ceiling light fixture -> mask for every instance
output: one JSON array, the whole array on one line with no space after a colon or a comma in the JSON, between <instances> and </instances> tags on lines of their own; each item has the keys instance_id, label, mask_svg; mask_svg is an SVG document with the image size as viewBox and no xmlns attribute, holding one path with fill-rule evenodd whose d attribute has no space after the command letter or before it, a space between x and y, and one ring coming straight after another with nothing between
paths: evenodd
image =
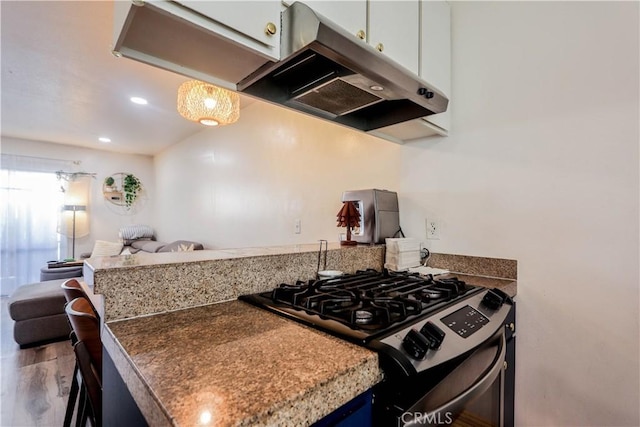
<instances>
[{"instance_id":1,"label":"ceiling light fixture","mask_svg":"<svg viewBox=\"0 0 640 427\"><path fill-rule=\"evenodd\" d=\"M213 126L230 124L236 122L239 118L240 103L238 94L228 90L203 82L194 80L183 83L178 90L177 105L177 109L181 116L191 121L197 122L207 126Z\"/></svg>"},{"instance_id":2,"label":"ceiling light fixture","mask_svg":"<svg viewBox=\"0 0 640 427\"><path fill-rule=\"evenodd\" d=\"M111 139L107 137L99 137L98 140L103 143L107 143L111 142Z\"/></svg>"},{"instance_id":3,"label":"ceiling light fixture","mask_svg":"<svg viewBox=\"0 0 640 427\"><path fill-rule=\"evenodd\" d=\"M147 105L148 103L149 102L145 99L140 97L132 97L131 96L130 101L136 104L143 105Z\"/></svg>"}]
</instances>

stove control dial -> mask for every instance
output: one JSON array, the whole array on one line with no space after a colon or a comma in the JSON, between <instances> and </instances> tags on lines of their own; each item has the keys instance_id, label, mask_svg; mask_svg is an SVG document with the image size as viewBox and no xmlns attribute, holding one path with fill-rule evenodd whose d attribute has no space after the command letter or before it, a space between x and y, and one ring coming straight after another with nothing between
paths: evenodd
<instances>
[{"instance_id":1,"label":"stove control dial","mask_svg":"<svg viewBox=\"0 0 640 427\"><path fill-rule=\"evenodd\" d=\"M499 289L496 288L488 290L482 300L482 304L491 309L495 310L499 308L509 299L508 295Z\"/></svg>"},{"instance_id":2,"label":"stove control dial","mask_svg":"<svg viewBox=\"0 0 640 427\"><path fill-rule=\"evenodd\" d=\"M433 323L429 321L421 328L420 333L426 338L429 343L429 348L435 350L439 349L445 337L445 332Z\"/></svg>"},{"instance_id":3,"label":"stove control dial","mask_svg":"<svg viewBox=\"0 0 640 427\"><path fill-rule=\"evenodd\" d=\"M412 357L420 360L424 358L426 354L430 347L429 340L428 342L427 338L415 329L411 329L404 338L402 342L402 346L407 353Z\"/></svg>"}]
</instances>

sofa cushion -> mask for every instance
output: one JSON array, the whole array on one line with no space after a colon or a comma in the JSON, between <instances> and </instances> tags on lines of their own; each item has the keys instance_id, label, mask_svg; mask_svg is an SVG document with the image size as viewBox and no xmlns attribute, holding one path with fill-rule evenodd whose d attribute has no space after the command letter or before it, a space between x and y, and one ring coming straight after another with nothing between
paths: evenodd
<instances>
[{"instance_id":1,"label":"sofa cushion","mask_svg":"<svg viewBox=\"0 0 640 427\"><path fill-rule=\"evenodd\" d=\"M173 252L188 251L201 250L203 249L203 245L197 242L183 240L179 240L171 243L167 244L161 248L158 252Z\"/></svg>"},{"instance_id":2,"label":"sofa cushion","mask_svg":"<svg viewBox=\"0 0 640 427\"><path fill-rule=\"evenodd\" d=\"M72 266L70 267L62 267L56 268L42 267L40 271L40 280L41 282L59 279L63 279L77 277L81 277L83 274L83 266Z\"/></svg>"},{"instance_id":3,"label":"sofa cushion","mask_svg":"<svg viewBox=\"0 0 640 427\"><path fill-rule=\"evenodd\" d=\"M135 241L137 242L132 242L131 246L134 248L139 249L146 252L154 253L159 251L162 247L166 245L166 242L150 241Z\"/></svg>"},{"instance_id":4,"label":"sofa cushion","mask_svg":"<svg viewBox=\"0 0 640 427\"><path fill-rule=\"evenodd\" d=\"M131 245L131 243L137 240L142 239L150 240L154 235L153 228L147 225L127 225L120 228L119 232L119 236L122 240L125 245Z\"/></svg>"},{"instance_id":5,"label":"sofa cushion","mask_svg":"<svg viewBox=\"0 0 640 427\"><path fill-rule=\"evenodd\" d=\"M119 255L124 245L120 242L112 242L100 240L96 240L91 256L93 257L106 256L110 256Z\"/></svg>"},{"instance_id":6,"label":"sofa cushion","mask_svg":"<svg viewBox=\"0 0 640 427\"><path fill-rule=\"evenodd\" d=\"M65 313L17 321L14 326L14 340L21 346L31 345L45 341L50 341L60 339L69 339L71 328Z\"/></svg>"},{"instance_id":7,"label":"sofa cushion","mask_svg":"<svg viewBox=\"0 0 640 427\"><path fill-rule=\"evenodd\" d=\"M18 321L64 313L64 307L66 302L61 285L66 279L61 280L53 280L19 286L13 293L9 299L8 304L9 312L12 319Z\"/></svg>"}]
</instances>

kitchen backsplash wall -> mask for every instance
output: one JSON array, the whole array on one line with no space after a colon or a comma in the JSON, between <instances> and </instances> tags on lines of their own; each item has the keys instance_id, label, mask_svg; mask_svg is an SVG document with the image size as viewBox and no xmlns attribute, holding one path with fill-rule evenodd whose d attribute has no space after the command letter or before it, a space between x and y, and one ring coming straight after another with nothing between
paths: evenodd
<instances>
[{"instance_id":1,"label":"kitchen backsplash wall","mask_svg":"<svg viewBox=\"0 0 640 427\"><path fill-rule=\"evenodd\" d=\"M395 190L398 185L400 166L400 146L301 114L257 101L242 110L240 120L235 124L218 128L207 129L167 149L154 158L157 190L155 223L163 240L187 239L201 241L207 248L229 248L315 242L318 238L336 242L343 229L336 227L336 215L341 207L341 195L344 190L375 188ZM301 220L301 234L294 234L295 219Z\"/></svg>"},{"instance_id":2,"label":"kitchen backsplash wall","mask_svg":"<svg viewBox=\"0 0 640 427\"><path fill-rule=\"evenodd\" d=\"M96 179L92 181L90 194L89 207L90 235L76 239L76 255L91 251L96 240L117 241L120 227L129 224L148 224L153 226L152 217L155 189L152 157L143 155L121 154L94 149L47 142L27 140L2 136L1 152L8 154L66 160L79 160L81 163L75 171L81 171L96 173ZM104 198L102 192L102 183L107 176L120 172L127 172L134 173L143 183L142 203L137 204L136 209L129 214L109 203Z\"/></svg>"}]
</instances>

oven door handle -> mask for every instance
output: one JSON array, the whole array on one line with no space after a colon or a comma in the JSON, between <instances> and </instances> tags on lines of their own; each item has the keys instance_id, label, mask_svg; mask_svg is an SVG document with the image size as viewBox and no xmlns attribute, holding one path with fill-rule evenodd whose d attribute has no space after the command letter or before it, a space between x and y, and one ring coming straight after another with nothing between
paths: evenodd
<instances>
[{"instance_id":1,"label":"oven door handle","mask_svg":"<svg viewBox=\"0 0 640 427\"><path fill-rule=\"evenodd\" d=\"M452 416L461 412L473 400L487 391L500 376L503 370L506 353L506 339L503 331L499 330L488 343L480 348L452 372L437 386L425 395L409 409L402 414L399 426L408 427L434 425L445 423L449 424L453 421ZM502 426L502 415L500 423Z\"/></svg>"},{"instance_id":2,"label":"oven door handle","mask_svg":"<svg viewBox=\"0 0 640 427\"><path fill-rule=\"evenodd\" d=\"M460 408L464 408L466 404L489 389L490 387L499 376L504 368L504 364L506 353L506 339L502 332L500 340L500 348L499 353L494 362L487 370L485 375L474 383L473 385L457 396L434 410L428 412L426 419L434 419L443 414L457 412Z\"/></svg>"}]
</instances>

